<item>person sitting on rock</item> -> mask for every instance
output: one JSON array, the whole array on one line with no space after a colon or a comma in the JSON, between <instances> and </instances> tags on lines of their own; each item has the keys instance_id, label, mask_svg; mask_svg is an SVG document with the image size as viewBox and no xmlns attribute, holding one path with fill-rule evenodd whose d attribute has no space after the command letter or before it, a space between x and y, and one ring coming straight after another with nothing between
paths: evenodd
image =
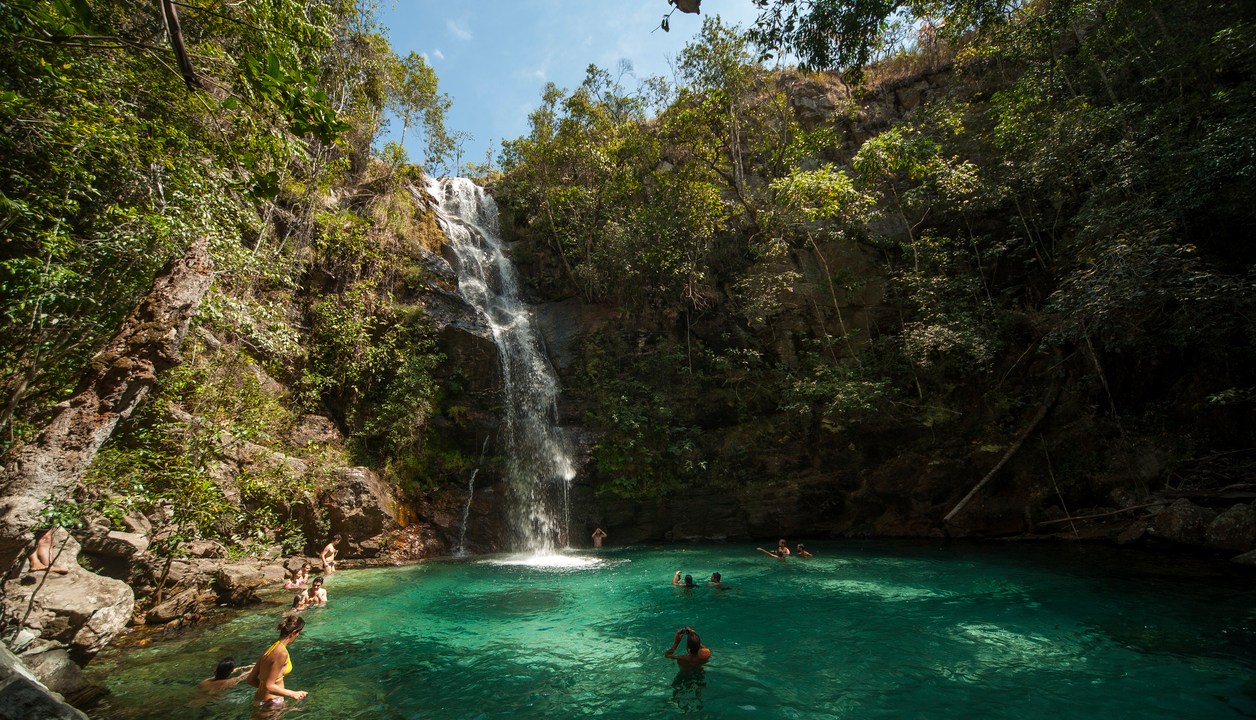
<instances>
[{"instance_id":1,"label":"person sitting on rock","mask_svg":"<svg viewBox=\"0 0 1256 720\"><path fill-rule=\"evenodd\" d=\"M332 539L324 548L320 554L320 558L324 565L324 574L330 574L334 572L336 566L337 546L342 541L342 536L337 533Z\"/></svg>"},{"instance_id":2,"label":"person sitting on rock","mask_svg":"<svg viewBox=\"0 0 1256 720\"><path fill-rule=\"evenodd\" d=\"M66 568L51 565L53 561L52 554L53 528L44 528L36 531L35 538L35 547L29 558L29 572L46 571L58 574L66 574L70 571Z\"/></svg>"}]
</instances>

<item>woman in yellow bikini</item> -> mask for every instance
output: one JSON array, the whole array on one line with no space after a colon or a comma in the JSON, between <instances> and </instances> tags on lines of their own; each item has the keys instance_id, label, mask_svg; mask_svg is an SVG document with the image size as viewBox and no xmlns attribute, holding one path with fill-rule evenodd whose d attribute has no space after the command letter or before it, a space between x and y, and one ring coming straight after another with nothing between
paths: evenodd
<instances>
[{"instance_id":1,"label":"woman in yellow bikini","mask_svg":"<svg viewBox=\"0 0 1256 720\"><path fill-rule=\"evenodd\" d=\"M293 666L287 647L300 635L306 621L299 616L293 615L284 618L278 626L280 638L270 646L257 662L247 679L248 683L257 688L254 698L255 703L262 708L276 707L283 704L286 698L300 700L307 696L307 691L289 690L285 688L284 677L291 672Z\"/></svg>"}]
</instances>

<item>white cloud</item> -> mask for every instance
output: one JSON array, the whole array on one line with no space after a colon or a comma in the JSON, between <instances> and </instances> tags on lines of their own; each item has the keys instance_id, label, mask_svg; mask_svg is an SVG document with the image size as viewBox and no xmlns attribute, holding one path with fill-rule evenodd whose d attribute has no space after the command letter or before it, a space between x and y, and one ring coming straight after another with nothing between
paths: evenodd
<instances>
[{"instance_id":1,"label":"white cloud","mask_svg":"<svg viewBox=\"0 0 1256 720\"><path fill-rule=\"evenodd\" d=\"M447 21L447 30L455 37L460 40L467 41L472 39L472 33L467 29L461 26L455 21L455 20L451 19Z\"/></svg>"},{"instance_id":2,"label":"white cloud","mask_svg":"<svg viewBox=\"0 0 1256 720\"><path fill-rule=\"evenodd\" d=\"M437 48L432 51L432 56L438 60L442 60L445 59L445 55L441 50Z\"/></svg>"}]
</instances>

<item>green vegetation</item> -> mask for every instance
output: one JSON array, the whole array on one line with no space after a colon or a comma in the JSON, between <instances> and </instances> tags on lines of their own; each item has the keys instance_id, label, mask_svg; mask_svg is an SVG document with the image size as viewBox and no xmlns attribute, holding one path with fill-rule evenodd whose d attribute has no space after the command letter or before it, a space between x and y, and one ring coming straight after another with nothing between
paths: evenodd
<instances>
[{"instance_id":1,"label":"green vegetation","mask_svg":"<svg viewBox=\"0 0 1256 720\"><path fill-rule=\"evenodd\" d=\"M654 498L681 485L769 481L774 472L841 465L848 452L915 454L922 463L1008 441L1052 382L1065 382L1072 405L1057 442L1086 426L1088 447L1051 450L1063 468L1089 467L1100 448L1170 447L1184 458L1250 449L1251 429L1235 419L1252 397L1252 256L1247 238L1256 163L1256 29L1251 7L1233 2L1188 7L1164 2L874 3L816 2L768 3L753 38L819 66L866 72L863 86L848 87L836 76L770 71L757 64L748 39L710 19L677 61L678 87L654 79L629 92L596 67L572 94L549 88L526 136L505 145L503 176L494 186L521 236L547 245L552 259L531 262L569 292L620 309L621 321L584 346L565 385L590 410L586 421L603 433L593 453L595 480L602 492ZM804 90L851 95L851 105L824 120L795 111ZM1103 481L1068 477L1072 505L1106 502ZM928 33L902 42L904 26ZM828 45L834 29L856 29Z\"/></svg>"},{"instance_id":2,"label":"green vegetation","mask_svg":"<svg viewBox=\"0 0 1256 720\"><path fill-rule=\"evenodd\" d=\"M0 223L6 239L0 257L0 305L8 331L0 341L0 424L6 449L30 436L71 391L88 360L116 330L160 269L195 238L208 236L217 275L184 349L185 365L160 378L157 390L100 455L79 497L109 517L140 509L167 518L156 552L174 554L185 540L216 538L236 552L255 543L302 547L312 522L302 517L333 467L368 463L396 480L421 461L428 417L437 410L432 329L412 296L423 275L418 246L437 247L434 224L406 189L420 174L411 166L391 166L372 157L372 145L390 107L409 131L423 134L433 167L447 161L453 141L443 125L449 102L421 57L397 58L357 1L177 5L193 77L181 71L158 5L121 0L86 3L21 0L0 8ZM295 433L307 411L335 417L345 439L297 445Z\"/></svg>"},{"instance_id":3,"label":"green vegetation","mask_svg":"<svg viewBox=\"0 0 1256 720\"><path fill-rule=\"evenodd\" d=\"M504 143L499 173L490 157L480 164L519 242L514 253L537 294L601 306L610 320L581 339L563 378L566 399L595 433L590 479L600 492L631 499L657 498L693 485L739 491L780 480L824 476L835 488L879 460L905 474L948 463L960 470L898 502L903 514L929 512L955 493L974 456L1004 449L1042 401L1045 387L1063 386L1063 411L1042 433L1042 466L1076 507L1106 502L1111 486L1130 479L1223 484L1215 459L1241 457L1256 441L1246 420L1256 396L1253 251L1246 232L1256 218L1256 10L1250 4L1067 0L1032 2L759 1L765 16L747 35L710 17L675 61L676 83L591 66L577 89L545 88L526 135ZM422 175L397 145L372 150L388 112L423 141L426 168L457 161L464 137L444 126L450 100L421 56L397 57L355 1L179 5L193 76L181 71L162 17L147 3L17 1L0 6L0 312L0 430L7 450L33 435L165 264L196 238L209 237L217 275L185 348L185 360L101 454L80 496L63 501L108 516L166 508L166 554L188 539L214 537L240 551L257 542L300 546L316 528L306 513L334 467L365 463L414 494L464 477L483 450L493 402L469 389L470 368L446 368L420 299L433 285L423 253L440 250L441 234L411 187ZM1134 458L1153 446L1177 463L1134 473L1097 458ZM758 60L765 49L835 73L769 70ZM312 413L333 419L334 431L310 431Z\"/></svg>"}]
</instances>

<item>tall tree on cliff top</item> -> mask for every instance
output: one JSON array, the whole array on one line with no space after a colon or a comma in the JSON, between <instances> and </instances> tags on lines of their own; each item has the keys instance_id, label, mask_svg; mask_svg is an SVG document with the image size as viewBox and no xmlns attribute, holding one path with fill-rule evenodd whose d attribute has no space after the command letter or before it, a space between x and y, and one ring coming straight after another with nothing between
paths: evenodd
<instances>
[{"instance_id":1,"label":"tall tree on cliff top","mask_svg":"<svg viewBox=\"0 0 1256 720\"><path fill-rule=\"evenodd\" d=\"M1003 22L1013 10L1025 4L1024 0L752 0L762 10L749 34L751 39L769 52L795 55L804 69L839 69L857 71L872 61L887 25L896 17L926 24L950 38L958 38L974 30Z\"/></svg>"}]
</instances>

